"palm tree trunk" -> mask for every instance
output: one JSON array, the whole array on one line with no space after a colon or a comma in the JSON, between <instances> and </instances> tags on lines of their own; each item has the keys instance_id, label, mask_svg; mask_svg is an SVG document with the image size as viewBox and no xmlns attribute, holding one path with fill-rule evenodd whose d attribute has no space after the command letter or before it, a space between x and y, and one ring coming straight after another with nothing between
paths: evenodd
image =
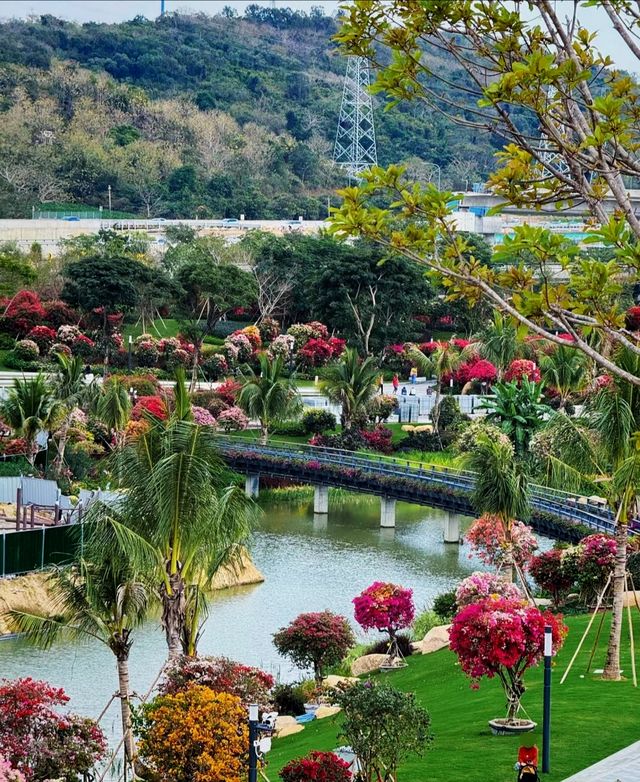
<instances>
[{"instance_id":1,"label":"palm tree trunk","mask_svg":"<svg viewBox=\"0 0 640 782\"><path fill-rule=\"evenodd\" d=\"M122 726L126 759L129 764L133 764L135 756L135 746L131 726L130 685L128 662L128 651L126 654L117 656L117 664Z\"/></svg>"},{"instance_id":2,"label":"palm tree trunk","mask_svg":"<svg viewBox=\"0 0 640 782\"><path fill-rule=\"evenodd\" d=\"M436 391L434 399L434 405L432 409L431 416L434 431L437 435L439 432L439 418L440 412L439 408L441 399L441 381L438 377L436 384Z\"/></svg>"},{"instance_id":3,"label":"palm tree trunk","mask_svg":"<svg viewBox=\"0 0 640 782\"><path fill-rule=\"evenodd\" d=\"M53 463L54 474L60 476L64 462L64 456L68 437L69 425L69 419L66 418L59 431L59 435L57 453Z\"/></svg>"},{"instance_id":4,"label":"palm tree trunk","mask_svg":"<svg viewBox=\"0 0 640 782\"><path fill-rule=\"evenodd\" d=\"M261 423L261 429L260 444L265 445L267 444L269 431L268 430L268 425L262 422Z\"/></svg>"},{"instance_id":5,"label":"palm tree trunk","mask_svg":"<svg viewBox=\"0 0 640 782\"><path fill-rule=\"evenodd\" d=\"M182 645L186 616L186 605L185 586L181 574L178 572L169 576L169 589L164 583L161 589L162 611L161 620L168 648L168 660L174 660L182 655Z\"/></svg>"},{"instance_id":6,"label":"palm tree trunk","mask_svg":"<svg viewBox=\"0 0 640 782\"><path fill-rule=\"evenodd\" d=\"M197 383L199 362L200 348L200 344L194 344L193 361L191 371L191 378L190 382L189 391L191 393L195 392Z\"/></svg>"},{"instance_id":7,"label":"palm tree trunk","mask_svg":"<svg viewBox=\"0 0 640 782\"><path fill-rule=\"evenodd\" d=\"M622 625L627 555L627 524L618 524L616 530L616 553L614 571L612 580L613 588L612 616L606 660L602 677L608 680L620 680L620 645Z\"/></svg>"}]
</instances>

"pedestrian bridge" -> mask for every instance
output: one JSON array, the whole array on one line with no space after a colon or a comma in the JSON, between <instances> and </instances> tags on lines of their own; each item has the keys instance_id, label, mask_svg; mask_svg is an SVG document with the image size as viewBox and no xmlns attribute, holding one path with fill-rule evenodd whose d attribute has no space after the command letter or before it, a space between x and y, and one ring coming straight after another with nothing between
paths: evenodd
<instances>
[{"instance_id":1,"label":"pedestrian bridge","mask_svg":"<svg viewBox=\"0 0 640 782\"><path fill-rule=\"evenodd\" d=\"M398 500L448 511L448 521L445 527L445 541L459 542L459 516L476 516L471 500L475 479L472 472L385 456L365 455L336 449L286 443L259 444L239 437L219 437L221 453L228 465L235 470L246 475L246 492L252 497L258 496L260 476L285 478L315 486L314 513L328 513L328 487L340 487L351 491L381 496L381 526L395 527L395 504ZM529 489L530 513L529 522L538 533L573 543L592 532L613 532L615 527L613 515L608 507L594 498L588 498L532 484Z\"/></svg>"}]
</instances>

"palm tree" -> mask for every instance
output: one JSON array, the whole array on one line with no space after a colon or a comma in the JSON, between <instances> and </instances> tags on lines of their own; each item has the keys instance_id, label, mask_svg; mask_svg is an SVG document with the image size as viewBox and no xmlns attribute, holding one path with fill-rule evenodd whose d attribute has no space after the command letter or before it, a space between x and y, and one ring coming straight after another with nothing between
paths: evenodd
<instances>
[{"instance_id":1,"label":"palm tree","mask_svg":"<svg viewBox=\"0 0 640 782\"><path fill-rule=\"evenodd\" d=\"M479 514L490 514L498 518L503 528L508 548L505 558L507 576L511 581L513 566L513 555L511 545L512 521L525 517L528 512L527 489L528 483L526 474L520 461L516 458L513 446L506 437L495 439L481 433L477 439L476 447L465 456L464 465L469 469L475 471L476 477L472 503Z\"/></svg>"},{"instance_id":2,"label":"palm tree","mask_svg":"<svg viewBox=\"0 0 640 782\"><path fill-rule=\"evenodd\" d=\"M540 363L541 375L546 385L557 390L560 402L559 409L563 412L572 394L583 389L587 383L587 372L588 360L585 354L568 345L556 346L549 354L541 356Z\"/></svg>"},{"instance_id":3,"label":"palm tree","mask_svg":"<svg viewBox=\"0 0 640 782\"><path fill-rule=\"evenodd\" d=\"M349 348L344 353L340 361L328 367L325 372L324 379L320 386L322 393L335 403L341 405L341 425L344 430L350 429L356 416L364 411L368 402L375 396L378 386L378 379L380 372L373 358L369 357L361 360L356 350Z\"/></svg>"},{"instance_id":4,"label":"palm tree","mask_svg":"<svg viewBox=\"0 0 640 782\"><path fill-rule=\"evenodd\" d=\"M48 648L59 638L65 636L74 639L95 639L106 645L116 657L121 716L126 762L133 764L135 748L131 725L129 658L134 631L146 618L149 605L149 591L127 559L125 550L119 547L113 534L99 538L103 544L108 540L108 545L100 550L92 546L91 560L81 558L72 566L55 571L50 577L52 601L50 612L44 613L13 610L8 615L17 632L24 633L29 641L43 648Z\"/></svg>"},{"instance_id":5,"label":"palm tree","mask_svg":"<svg viewBox=\"0 0 640 782\"><path fill-rule=\"evenodd\" d=\"M122 444L122 436L128 422L131 410L131 401L128 391L124 382L118 378L112 376L103 385L100 394L95 402L96 415L114 436L114 442L116 447Z\"/></svg>"},{"instance_id":6,"label":"palm tree","mask_svg":"<svg viewBox=\"0 0 640 782\"><path fill-rule=\"evenodd\" d=\"M513 321L498 311L494 311L493 320L478 336L479 342L479 352L482 357L492 362L497 368L497 379L501 379L504 372L514 359L522 356L527 352L525 346L518 337L518 331Z\"/></svg>"},{"instance_id":7,"label":"palm tree","mask_svg":"<svg viewBox=\"0 0 640 782\"><path fill-rule=\"evenodd\" d=\"M214 432L185 419L183 411L167 420L151 422L149 428L136 439L123 445L115 455L116 474L120 476L120 487L125 490L124 500L116 510L103 508L103 520L113 528L124 546L131 552L139 566L147 571L158 586L162 607L162 623L171 659L183 654L195 655L206 608L205 590L219 568L237 558L250 534L254 505L232 481L231 476L219 457Z\"/></svg>"},{"instance_id":8,"label":"palm tree","mask_svg":"<svg viewBox=\"0 0 640 782\"><path fill-rule=\"evenodd\" d=\"M16 432L27 441L27 459L33 466L38 449L37 442L37 435L41 432L54 430L64 415L64 405L56 399L52 387L48 385L43 375L39 374L34 378L14 380L13 386L9 391L7 398L0 405L0 415Z\"/></svg>"},{"instance_id":9,"label":"palm tree","mask_svg":"<svg viewBox=\"0 0 640 782\"><path fill-rule=\"evenodd\" d=\"M57 353L55 357L58 366L57 373L53 379L53 384L55 397L64 406L64 411L60 425L56 433L56 441L57 453L53 463L54 474L60 475L63 466L68 434L71 423L71 413L84 401L90 399L93 390L85 382L83 372L83 364L80 357L70 357L63 353Z\"/></svg>"},{"instance_id":10,"label":"palm tree","mask_svg":"<svg viewBox=\"0 0 640 782\"><path fill-rule=\"evenodd\" d=\"M238 403L252 419L256 419L260 422L261 434L260 443L267 444L270 429L274 423L296 413L300 405L298 394L292 382L283 376L283 363L282 358L271 359L264 353L259 356L260 373L258 375L251 367L247 367L240 373L240 381L242 385L238 397Z\"/></svg>"}]
</instances>

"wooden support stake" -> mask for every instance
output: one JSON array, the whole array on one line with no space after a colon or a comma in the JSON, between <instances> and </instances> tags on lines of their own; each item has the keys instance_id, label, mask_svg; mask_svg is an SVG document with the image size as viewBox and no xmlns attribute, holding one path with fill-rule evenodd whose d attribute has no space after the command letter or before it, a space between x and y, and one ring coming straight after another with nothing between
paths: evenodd
<instances>
[{"instance_id":1,"label":"wooden support stake","mask_svg":"<svg viewBox=\"0 0 640 782\"><path fill-rule=\"evenodd\" d=\"M634 635L630 603L627 598L627 613L629 625L630 648L631 656L631 663L633 684L636 689L638 685L637 680L635 658L635 654ZM628 594L628 576L626 571L625 574L625 594Z\"/></svg>"},{"instance_id":2,"label":"wooden support stake","mask_svg":"<svg viewBox=\"0 0 640 782\"><path fill-rule=\"evenodd\" d=\"M588 664L586 671L588 674L590 671L594 656L596 651L604 621L605 616L605 612L603 611L600 616L600 620L597 631L595 640L593 645Z\"/></svg>"},{"instance_id":3,"label":"wooden support stake","mask_svg":"<svg viewBox=\"0 0 640 782\"><path fill-rule=\"evenodd\" d=\"M35 528L35 506L31 504L30 509L30 526L32 529Z\"/></svg>"}]
</instances>

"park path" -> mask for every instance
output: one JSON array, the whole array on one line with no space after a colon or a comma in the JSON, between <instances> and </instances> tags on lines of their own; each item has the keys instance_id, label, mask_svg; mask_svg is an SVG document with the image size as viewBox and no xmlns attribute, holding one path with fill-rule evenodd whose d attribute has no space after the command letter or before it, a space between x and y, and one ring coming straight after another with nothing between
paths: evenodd
<instances>
[{"instance_id":1,"label":"park path","mask_svg":"<svg viewBox=\"0 0 640 782\"><path fill-rule=\"evenodd\" d=\"M564 782L638 782L640 778L640 741L639 741L564 780Z\"/></svg>"}]
</instances>

